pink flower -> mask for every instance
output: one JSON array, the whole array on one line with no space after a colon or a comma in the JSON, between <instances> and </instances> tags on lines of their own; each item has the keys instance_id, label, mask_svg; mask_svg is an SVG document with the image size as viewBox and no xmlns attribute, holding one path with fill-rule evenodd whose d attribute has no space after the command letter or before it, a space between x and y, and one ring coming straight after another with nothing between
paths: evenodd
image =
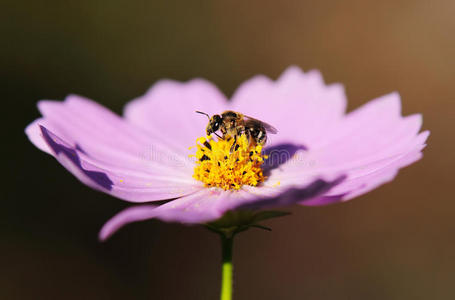
<instances>
[{"instance_id":1,"label":"pink flower","mask_svg":"<svg viewBox=\"0 0 455 300\"><path fill-rule=\"evenodd\" d=\"M402 117L400 113L400 96L396 93L387 94L345 115L346 101L343 87L339 84L325 85L321 76L316 70L306 73L295 67L290 67L275 82L261 75L244 82L236 91L230 101L210 82L198 79L183 83L167 80L159 81L143 96L126 105L123 118L94 102L76 95L69 95L64 102L40 101L38 107L43 116L26 127L26 134L35 146L53 156L82 182L91 187L127 201L140 203L163 200L170 200L162 205L147 204L126 209L106 223L100 233L100 238L105 239L127 223L154 218L165 221L192 224L201 224L216 220L230 210L258 210L278 207L296 203L311 206L347 201L392 180L400 169L420 159L429 131L419 132L422 121L420 114ZM201 110L211 115L220 113L228 109L244 113L272 124L280 131L277 135L270 135L266 150L270 157L262 167L267 178L259 185L243 185L238 189L226 190L216 187L208 187L193 177L196 161L188 157L195 152L188 147L194 146L196 139L204 135L208 120L194 111Z\"/></svg>"}]
</instances>

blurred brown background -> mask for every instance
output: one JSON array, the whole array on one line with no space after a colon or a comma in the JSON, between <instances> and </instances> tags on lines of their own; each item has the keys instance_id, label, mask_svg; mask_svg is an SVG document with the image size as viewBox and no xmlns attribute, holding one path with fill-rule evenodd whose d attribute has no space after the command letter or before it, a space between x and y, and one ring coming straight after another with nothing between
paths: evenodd
<instances>
[{"instance_id":1,"label":"blurred brown background","mask_svg":"<svg viewBox=\"0 0 455 300\"><path fill-rule=\"evenodd\" d=\"M119 113L127 101L142 94L153 83L161 77L185 80L195 77L207 77L230 96L238 84L256 73L262 73L275 78L291 63L306 69L321 69L327 82L343 82L347 90L350 110L378 96L397 89L403 97L403 114L424 113L424 128L432 131L423 160L401 172L395 181L349 203L317 208L293 207L291 217L269 221L273 233L252 230L240 235L235 244L235 299L454 299L455 254L455 200L453 195L455 78L455 2L451 0L323 1L100 1L2 1L0 12L0 71L4 127L2 200L0 235L0 299L217 299L220 279L219 270L220 251L217 237L202 228L150 221L127 226L106 243L97 243L97 232L107 219L127 205L123 202L93 191L81 184L51 158L34 148L22 132L25 126L39 115L34 103L40 99L62 99L67 93L77 93L92 98Z\"/></svg>"}]
</instances>

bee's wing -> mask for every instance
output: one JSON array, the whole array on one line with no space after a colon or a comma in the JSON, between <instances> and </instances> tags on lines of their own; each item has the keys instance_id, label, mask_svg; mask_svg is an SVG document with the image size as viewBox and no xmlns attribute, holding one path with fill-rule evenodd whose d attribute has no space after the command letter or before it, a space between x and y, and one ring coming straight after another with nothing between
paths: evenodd
<instances>
[{"instance_id":1,"label":"bee's wing","mask_svg":"<svg viewBox=\"0 0 455 300\"><path fill-rule=\"evenodd\" d=\"M273 126L267 123L252 117L245 115L244 116L245 118L259 123L266 129L267 133L276 134L278 133L278 130Z\"/></svg>"}]
</instances>

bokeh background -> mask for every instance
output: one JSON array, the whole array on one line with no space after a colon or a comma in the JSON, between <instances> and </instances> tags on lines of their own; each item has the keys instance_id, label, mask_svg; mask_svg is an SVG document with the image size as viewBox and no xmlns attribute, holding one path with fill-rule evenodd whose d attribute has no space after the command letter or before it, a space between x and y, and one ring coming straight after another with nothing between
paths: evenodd
<instances>
[{"instance_id":1,"label":"bokeh background","mask_svg":"<svg viewBox=\"0 0 455 300\"><path fill-rule=\"evenodd\" d=\"M4 130L2 164L3 173L0 218L0 299L214 299L218 298L220 251L217 236L201 228L150 221L129 225L104 244L97 241L97 234L103 223L128 204L83 186L51 157L34 148L23 132L26 125L39 116L35 103L41 99L63 99L69 92L91 97L119 114L127 101L142 94L157 80L164 77L180 80L201 76L215 82L226 95L231 95L238 84L259 72L275 78L289 65L321 70L327 82L343 82L346 88L350 110L380 95L397 90L403 95L403 114L424 113L424 128L432 131L423 160L401 171L395 181L348 203L318 208L292 207L292 216L267 222L274 232L251 230L240 235L235 243L235 299L454 299L455 257L455 199L453 195L455 104L455 4L454 0L318 1L168 1L134 0L46 1L2 0L0 12L0 77Z\"/></svg>"}]
</instances>

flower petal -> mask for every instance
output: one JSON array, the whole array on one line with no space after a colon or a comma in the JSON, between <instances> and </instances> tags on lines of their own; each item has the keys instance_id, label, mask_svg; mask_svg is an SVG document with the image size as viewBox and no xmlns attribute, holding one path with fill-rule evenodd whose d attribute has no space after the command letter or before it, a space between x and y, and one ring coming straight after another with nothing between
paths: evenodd
<instances>
[{"instance_id":1,"label":"flower petal","mask_svg":"<svg viewBox=\"0 0 455 300\"><path fill-rule=\"evenodd\" d=\"M297 67L289 67L280 77L277 81L272 81L264 76L257 76L243 83L234 94L232 100L233 108L241 112L269 123L278 129L278 135L268 135L270 145L286 142L295 142L311 148L313 142L326 134L340 122L344 114L346 106L346 99L343 86L339 84L325 85L321 75L317 70L304 73Z\"/></svg>"},{"instance_id":2,"label":"flower petal","mask_svg":"<svg viewBox=\"0 0 455 300\"><path fill-rule=\"evenodd\" d=\"M49 127L49 123L44 118L41 118L37 119L31 123L26 127L25 132L30 141L39 149L42 151L52 155L53 153L52 149L51 149L46 141L43 137L41 127Z\"/></svg>"},{"instance_id":3,"label":"flower petal","mask_svg":"<svg viewBox=\"0 0 455 300\"><path fill-rule=\"evenodd\" d=\"M194 144L196 139L204 134L208 121L206 117L195 113L196 110L205 112L210 115L218 114L227 109L227 102L225 97L214 85L207 81L200 79L195 79L185 83L168 80L162 80L157 83L143 96L128 103L125 108L124 115L129 122L142 128L154 135L159 136L163 139L171 137L185 149Z\"/></svg>"},{"instance_id":4,"label":"flower petal","mask_svg":"<svg viewBox=\"0 0 455 300\"><path fill-rule=\"evenodd\" d=\"M100 190L112 190L113 183L106 174L97 170L91 170L82 165L82 162L77 153L79 151L75 148L72 148L66 143L50 132L45 127L40 126L42 137L52 151L59 162L80 180L93 188Z\"/></svg>"},{"instance_id":5,"label":"flower petal","mask_svg":"<svg viewBox=\"0 0 455 300\"><path fill-rule=\"evenodd\" d=\"M152 136L141 129L130 124L120 117L97 103L76 95L69 95L64 102L52 101L40 101L37 106L45 118L52 126L51 131L58 131L58 135L69 143L76 142L87 152L97 157L124 165L146 159L156 165L174 165L173 161L178 160L187 167L187 172L191 172L192 164L187 164L189 151L185 147L186 153L183 153L181 146L177 149ZM165 159L170 155L175 159Z\"/></svg>"},{"instance_id":6,"label":"flower petal","mask_svg":"<svg viewBox=\"0 0 455 300\"><path fill-rule=\"evenodd\" d=\"M159 206L147 205L136 206L125 209L109 220L102 228L99 235L100 240L105 240L122 227L127 224L138 221L142 221L154 218L169 222L179 222L189 224L201 224L219 218L224 213L216 209L216 204L229 196L229 193L212 188L199 191L191 195L180 198Z\"/></svg>"},{"instance_id":7,"label":"flower petal","mask_svg":"<svg viewBox=\"0 0 455 300\"><path fill-rule=\"evenodd\" d=\"M65 102L41 101L39 107L45 117L35 121L26 128L26 132L32 142L40 149L54 156L81 181L91 187L102 190L122 199L134 202L142 202L175 198L192 193L201 188L201 184L192 179L192 170L194 163L185 155L172 151L172 147L151 138L143 130L125 122L119 117L96 103L78 96L69 96ZM94 172L107 177L111 183L107 184L99 184L93 176Z\"/></svg>"},{"instance_id":8,"label":"flower petal","mask_svg":"<svg viewBox=\"0 0 455 300\"><path fill-rule=\"evenodd\" d=\"M393 159L383 163L374 169L370 169L362 170L361 174L356 174L354 171L348 172L349 176L347 180L328 193L327 196L342 196L341 200L346 201L366 193L385 183L389 182L394 179L397 174L399 169L409 165L419 160L423 156L419 148L414 151L410 152L398 156ZM425 131L422 135L428 135Z\"/></svg>"},{"instance_id":9,"label":"flower petal","mask_svg":"<svg viewBox=\"0 0 455 300\"><path fill-rule=\"evenodd\" d=\"M269 187L279 183L282 187L297 186L307 183L307 179L319 176L334 176L347 175L347 179L322 196L302 203L306 205L321 205L349 199L367 192L393 179L399 169L419 159L429 133L425 132L418 134L422 123L421 115L414 115L402 117L400 111L401 107L399 94L393 93L379 98L370 102L349 114L345 118L338 122L336 127L318 138L313 139L311 143L275 145L269 156L271 168L266 170L269 174L263 187Z\"/></svg>"},{"instance_id":10,"label":"flower petal","mask_svg":"<svg viewBox=\"0 0 455 300\"><path fill-rule=\"evenodd\" d=\"M235 191L226 191L216 188L205 189L197 192L191 195L180 198L159 206L145 205L128 208L122 211L107 222L100 231L99 239L105 240L120 228L129 223L133 222L146 220L154 218L169 222L178 222L188 224L201 224L218 219L227 211L241 209L253 210L270 208L290 205L319 196L342 181L343 176L332 181L326 181L321 179L315 180L306 186L298 188L296 187L285 189L266 189L250 187L245 187L241 190Z\"/></svg>"},{"instance_id":11,"label":"flower petal","mask_svg":"<svg viewBox=\"0 0 455 300\"><path fill-rule=\"evenodd\" d=\"M219 209L223 211L238 209L252 209L250 210L267 209L292 205L298 203L303 203L322 195L345 180L345 176L340 176L330 180L318 178L305 185L298 185L282 187L258 187L244 186L243 191L237 194L233 194L232 200L220 203Z\"/></svg>"},{"instance_id":12,"label":"flower petal","mask_svg":"<svg viewBox=\"0 0 455 300\"><path fill-rule=\"evenodd\" d=\"M339 129L326 137L326 141L316 144L309 152L307 159L317 162L320 172L341 172L347 174L347 179L324 196L333 198L337 197L341 200L348 200L365 193L393 179L400 168L404 167L421 158L421 151L425 146L425 142L429 135L428 131L418 134L422 124L421 115L402 117L400 113L400 101L398 93L393 93L372 101L360 108L347 115L346 120L341 123ZM324 198L320 201L314 200L303 204L310 205L327 204ZM293 172L288 172L289 176Z\"/></svg>"}]
</instances>

